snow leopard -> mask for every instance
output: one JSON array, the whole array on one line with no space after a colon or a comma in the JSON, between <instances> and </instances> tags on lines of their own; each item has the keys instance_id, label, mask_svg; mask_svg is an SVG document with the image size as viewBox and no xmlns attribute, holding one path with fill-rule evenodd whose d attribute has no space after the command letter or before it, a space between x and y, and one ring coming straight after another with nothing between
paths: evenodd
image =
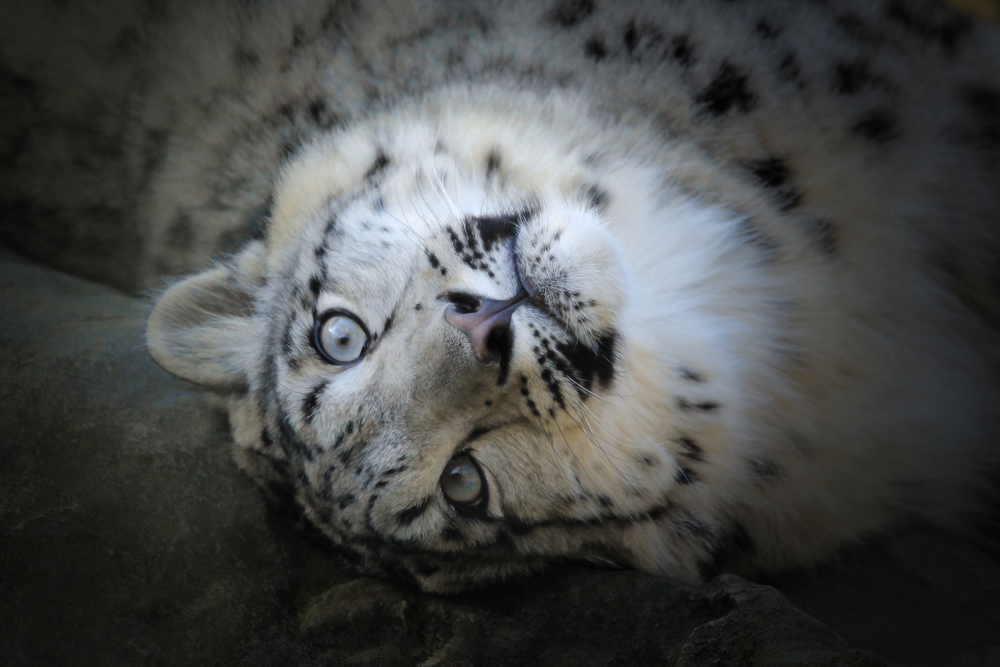
<instances>
[{"instance_id":1,"label":"snow leopard","mask_svg":"<svg viewBox=\"0 0 1000 667\"><path fill-rule=\"evenodd\" d=\"M356 565L442 593L478 587L570 559L703 581L724 570L752 576L810 564L901 523L922 520L969 533L991 516L1000 451L1000 34L931 0L771 0L299 1L287 3L101 4L104 10L19 8L20 19L81 36L42 48L12 33L3 53L14 128L5 134L5 207L49 221L44 233L5 221L5 240L61 266L136 290L185 273L159 294L147 331L149 354L163 367L220 395L230 418L237 462L271 499L299 515Z\"/></svg>"}]
</instances>

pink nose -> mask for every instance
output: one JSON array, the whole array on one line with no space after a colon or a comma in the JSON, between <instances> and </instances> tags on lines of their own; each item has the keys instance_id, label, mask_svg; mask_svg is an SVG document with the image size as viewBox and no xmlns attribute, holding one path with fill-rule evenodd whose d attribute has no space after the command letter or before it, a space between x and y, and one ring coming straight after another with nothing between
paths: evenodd
<instances>
[{"instance_id":1,"label":"pink nose","mask_svg":"<svg viewBox=\"0 0 1000 667\"><path fill-rule=\"evenodd\" d=\"M463 298L446 307L444 314L446 321L464 333L471 343L475 357L484 364L501 362L512 353L513 337L510 327L511 317L515 309L530 299L528 295L523 289L514 298L504 301L475 297L467 295L455 295Z\"/></svg>"}]
</instances>

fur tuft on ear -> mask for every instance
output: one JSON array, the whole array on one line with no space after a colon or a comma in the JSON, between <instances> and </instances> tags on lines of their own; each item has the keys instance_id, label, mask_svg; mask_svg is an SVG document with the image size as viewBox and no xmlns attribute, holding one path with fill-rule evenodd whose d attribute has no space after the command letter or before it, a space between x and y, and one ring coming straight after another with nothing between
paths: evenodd
<instances>
[{"instance_id":1,"label":"fur tuft on ear","mask_svg":"<svg viewBox=\"0 0 1000 667\"><path fill-rule=\"evenodd\" d=\"M147 325L147 347L152 358L165 369L174 374L197 383L221 389L238 389L246 386L248 370L256 338L253 289L262 274L263 244L253 243L236 257L235 261L187 278L171 286L159 299Z\"/></svg>"}]
</instances>

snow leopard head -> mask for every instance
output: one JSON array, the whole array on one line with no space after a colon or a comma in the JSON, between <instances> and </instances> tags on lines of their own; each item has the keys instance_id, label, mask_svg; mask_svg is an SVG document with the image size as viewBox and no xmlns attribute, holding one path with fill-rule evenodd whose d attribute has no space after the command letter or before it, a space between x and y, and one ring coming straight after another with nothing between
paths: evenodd
<instances>
[{"instance_id":1,"label":"snow leopard head","mask_svg":"<svg viewBox=\"0 0 1000 667\"><path fill-rule=\"evenodd\" d=\"M588 141L553 141L551 104L531 118L452 100L397 112L317 140L287 166L277 188L266 241L255 241L230 261L176 284L163 295L149 323L150 352L168 371L230 392L229 407L239 462L270 495L291 504L362 567L394 573L435 591L455 590L538 568L552 558L566 556L635 566L671 560L672 573L696 578L691 558L672 557L654 524L678 508L663 490L683 488L695 477L657 448L617 440L658 408L649 397L623 392L623 377L643 374L623 361L631 343L622 319L629 306L629 274L610 224L601 213L608 196L592 165L602 161L586 150ZM598 132L581 124L576 133ZM707 413L714 405L691 404Z\"/></svg>"}]
</instances>

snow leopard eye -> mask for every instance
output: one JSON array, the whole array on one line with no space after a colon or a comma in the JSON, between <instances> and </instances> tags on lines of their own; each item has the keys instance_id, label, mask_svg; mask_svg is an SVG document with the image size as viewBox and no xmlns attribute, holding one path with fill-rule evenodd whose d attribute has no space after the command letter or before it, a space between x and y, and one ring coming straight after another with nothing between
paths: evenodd
<instances>
[{"instance_id":1,"label":"snow leopard eye","mask_svg":"<svg viewBox=\"0 0 1000 667\"><path fill-rule=\"evenodd\" d=\"M450 460L442 474L440 481L442 490L447 500L454 506L468 507L477 504L484 495L485 485L478 466L473 459L463 454L458 454Z\"/></svg>"},{"instance_id":2,"label":"snow leopard eye","mask_svg":"<svg viewBox=\"0 0 1000 667\"><path fill-rule=\"evenodd\" d=\"M346 364L358 360L367 350L369 343L369 333L362 323L352 314L342 311L333 310L325 313L318 319L314 327L313 342L318 352L328 361L334 364Z\"/></svg>"}]
</instances>

